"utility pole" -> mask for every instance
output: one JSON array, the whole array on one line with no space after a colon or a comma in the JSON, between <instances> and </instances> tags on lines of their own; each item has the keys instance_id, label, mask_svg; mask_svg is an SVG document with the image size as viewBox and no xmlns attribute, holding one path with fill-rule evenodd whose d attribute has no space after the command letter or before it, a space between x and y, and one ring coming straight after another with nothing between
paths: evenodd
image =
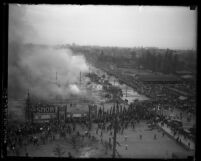
<instances>
[{"instance_id":1,"label":"utility pole","mask_svg":"<svg viewBox=\"0 0 201 161\"><path fill-rule=\"evenodd\" d=\"M56 73L56 86L57 84L57 71Z\"/></svg>"},{"instance_id":2,"label":"utility pole","mask_svg":"<svg viewBox=\"0 0 201 161\"><path fill-rule=\"evenodd\" d=\"M126 86L126 99L127 97L127 84Z\"/></svg>"},{"instance_id":3,"label":"utility pole","mask_svg":"<svg viewBox=\"0 0 201 161\"><path fill-rule=\"evenodd\" d=\"M90 67L90 63L89 65L89 77L91 73L91 72L90 69L91 71Z\"/></svg>"},{"instance_id":4,"label":"utility pole","mask_svg":"<svg viewBox=\"0 0 201 161\"><path fill-rule=\"evenodd\" d=\"M55 81L56 85L57 86L58 86L57 81L57 71L56 73L56 83ZM57 94L56 96L56 103L57 101Z\"/></svg>"},{"instance_id":5,"label":"utility pole","mask_svg":"<svg viewBox=\"0 0 201 161\"><path fill-rule=\"evenodd\" d=\"M30 108L30 99L29 90L28 88L27 98L26 107L25 114L25 118L27 122L30 122L32 120L31 115L32 115L31 112L32 112Z\"/></svg>"},{"instance_id":6,"label":"utility pole","mask_svg":"<svg viewBox=\"0 0 201 161\"><path fill-rule=\"evenodd\" d=\"M89 110L89 122L88 129L90 132L91 128L91 105L88 106Z\"/></svg>"},{"instance_id":7,"label":"utility pole","mask_svg":"<svg viewBox=\"0 0 201 161\"><path fill-rule=\"evenodd\" d=\"M116 140L117 126L117 115L115 106L114 105L115 110L114 111L114 119L113 123L114 129L113 144L113 156L111 157L115 158L116 154ZM117 103L117 109L118 107L118 101Z\"/></svg>"},{"instance_id":8,"label":"utility pole","mask_svg":"<svg viewBox=\"0 0 201 161\"><path fill-rule=\"evenodd\" d=\"M67 105L66 103L65 110L65 122L66 124L67 116Z\"/></svg>"},{"instance_id":9,"label":"utility pole","mask_svg":"<svg viewBox=\"0 0 201 161\"><path fill-rule=\"evenodd\" d=\"M80 72L80 88L81 86L81 70Z\"/></svg>"},{"instance_id":10,"label":"utility pole","mask_svg":"<svg viewBox=\"0 0 201 161\"><path fill-rule=\"evenodd\" d=\"M57 119L59 123L60 121L60 115L59 117L60 113L60 108L61 107L57 106Z\"/></svg>"}]
</instances>

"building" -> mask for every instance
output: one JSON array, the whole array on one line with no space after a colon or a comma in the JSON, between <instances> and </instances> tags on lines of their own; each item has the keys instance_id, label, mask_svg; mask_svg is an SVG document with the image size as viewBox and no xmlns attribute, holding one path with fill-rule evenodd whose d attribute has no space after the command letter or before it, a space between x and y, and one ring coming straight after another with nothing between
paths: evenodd
<instances>
[{"instance_id":1,"label":"building","mask_svg":"<svg viewBox=\"0 0 201 161\"><path fill-rule=\"evenodd\" d=\"M166 90L170 93L176 96L190 97L191 95L191 94L184 91L182 91L178 89L170 87L165 87L165 91Z\"/></svg>"},{"instance_id":2,"label":"building","mask_svg":"<svg viewBox=\"0 0 201 161\"><path fill-rule=\"evenodd\" d=\"M40 103L36 104L30 104L29 107L30 108L29 112L30 112L29 116L28 121L34 123L48 122L53 119L55 119L61 121L65 121L67 113L67 105L63 104L43 104Z\"/></svg>"},{"instance_id":3,"label":"building","mask_svg":"<svg viewBox=\"0 0 201 161\"><path fill-rule=\"evenodd\" d=\"M48 102L46 101L30 99L29 93L28 92L27 102L25 110L25 117L27 122L37 123L44 122L48 122L53 119L55 119L61 121L66 121L66 118L70 115L74 116L74 114L76 114L75 116L79 115L86 116L89 110L88 107L89 105L93 104L93 101L86 98L79 97L73 96L64 100L48 100Z\"/></svg>"},{"instance_id":4,"label":"building","mask_svg":"<svg viewBox=\"0 0 201 161\"><path fill-rule=\"evenodd\" d=\"M170 75L164 75L148 74L144 75L143 73L143 75L137 74L136 76L135 74L135 79L140 82L142 82L146 84L176 84L181 83L181 80L174 76Z\"/></svg>"}]
</instances>

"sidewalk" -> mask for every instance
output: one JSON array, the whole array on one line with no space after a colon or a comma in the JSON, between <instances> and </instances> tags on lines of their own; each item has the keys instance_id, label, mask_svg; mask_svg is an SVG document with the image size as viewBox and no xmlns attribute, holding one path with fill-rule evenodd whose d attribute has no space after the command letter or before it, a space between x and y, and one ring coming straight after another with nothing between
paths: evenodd
<instances>
[{"instance_id":1,"label":"sidewalk","mask_svg":"<svg viewBox=\"0 0 201 161\"><path fill-rule=\"evenodd\" d=\"M159 124L158 122L158 126L169 135L174 139L175 139L176 142L176 138L179 136L179 137L181 140L181 144L186 148L190 150L195 150L195 144L191 139L190 141L187 137L186 140L183 135L180 135L176 134L174 137L173 132L170 128L169 129L165 123L163 127L160 122ZM189 148L188 143L190 143L190 147Z\"/></svg>"}]
</instances>

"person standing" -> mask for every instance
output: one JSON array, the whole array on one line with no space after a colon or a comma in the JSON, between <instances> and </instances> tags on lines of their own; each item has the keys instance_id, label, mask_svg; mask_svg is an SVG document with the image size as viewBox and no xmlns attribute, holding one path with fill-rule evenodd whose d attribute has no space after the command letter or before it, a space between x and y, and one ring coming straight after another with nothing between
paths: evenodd
<instances>
[{"instance_id":1,"label":"person standing","mask_svg":"<svg viewBox=\"0 0 201 161\"><path fill-rule=\"evenodd\" d=\"M105 142L105 154L109 153L108 152L108 144L109 143Z\"/></svg>"},{"instance_id":2,"label":"person standing","mask_svg":"<svg viewBox=\"0 0 201 161\"><path fill-rule=\"evenodd\" d=\"M128 150L128 145L126 143L125 148L125 150Z\"/></svg>"},{"instance_id":3,"label":"person standing","mask_svg":"<svg viewBox=\"0 0 201 161\"><path fill-rule=\"evenodd\" d=\"M96 128L96 133L98 136L98 128Z\"/></svg>"},{"instance_id":4,"label":"person standing","mask_svg":"<svg viewBox=\"0 0 201 161\"><path fill-rule=\"evenodd\" d=\"M121 135L123 135L124 129L123 125L122 127L121 131Z\"/></svg>"},{"instance_id":5,"label":"person standing","mask_svg":"<svg viewBox=\"0 0 201 161\"><path fill-rule=\"evenodd\" d=\"M16 146L15 153L16 151L16 156L20 156L19 146Z\"/></svg>"},{"instance_id":6,"label":"person standing","mask_svg":"<svg viewBox=\"0 0 201 161\"><path fill-rule=\"evenodd\" d=\"M68 152L68 156L69 158L73 158L70 152Z\"/></svg>"},{"instance_id":7,"label":"person standing","mask_svg":"<svg viewBox=\"0 0 201 161\"><path fill-rule=\"evenodd\" d=\"M154 134L154 140L158 139L156 138L156 134Z\"/></svg>"},{"instance_id":8,"label":"person standing","mask_svg":"<svg viewBox=\"0 0 201 161\"><path fill-rule=\"evenodd\" d=\"M29 155L27 151L25 154L26 157L29 157Z\"/></svg>"},{"instance_id":9,"label":"person standing","mask_svg":"<svg viewBox=\"0 0 201 161\"><path fill-rule=\"evenodd\" d=\"M128 138L125 134L124 139L125 137L125 141L127 141L127 137Z\"/></svg>"},{"instance_id":10,"label":"person standing","mask_svg":"<svg viewBox=\"0 0 201 161\"><path fill-rule=\"evenodd\" d=\"M190 151L190 142L188 142L188 147Z\"/></svg>"},{"instance_id":11,"label":"person standing","mask_svg":"<svg viewBox=\"0 0 201 161\"><path fill-rule=\"evenodd\" d=\"M111 137L109 137L109 143L111 146Z\"/></svg>"}]
</instances>

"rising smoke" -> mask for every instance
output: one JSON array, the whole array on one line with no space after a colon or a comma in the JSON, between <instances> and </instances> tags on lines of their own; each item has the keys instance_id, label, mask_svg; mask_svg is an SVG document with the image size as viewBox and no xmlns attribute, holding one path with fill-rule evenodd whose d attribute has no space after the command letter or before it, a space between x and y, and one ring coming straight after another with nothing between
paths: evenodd
<instances>
[{"instance_id":1,"label":"rising smoke","mask_svg":"<svg viewBox=\"0 0 201 161\"><path fill-rule=\"evenodd\" d=\"M88 67L86 62L84 56L78 55L74 55L70 49L56 49L52 47L44 47L40 45L31 45L30 42L26 42L27 38L31 36L36 40L37 38L40 39L40 35L36 32L35 28L28 23L26 15L26 6L9 5L9 41L8 64L8 101L14 99L25 99L29 90L31 96L41 100L55 99L56 98L63 99L68 98L72 95L81 95L82 91L77 84L78 84L79 80L80 72L84 73L88 71ZM10 102L10 107L11 111L18 111L23 108L24 104L16 106ZM59 43L59 36L58 41Z\"/></svg>"},{"instance_id":2,"label":"rising smoke","mask_svg":"<svg viewBox=\"0 0 201 161\"><path fill-rule=\"evenodd\" d=\"M32 95L38 97L42 99L49 99L57 97L64 99L71 94L80 94L81 92L79 88L76 84L79 80L79 76L80 72L87 72L88 68L84 56L74 55L72 51L68 49L64 50L58 49L51 47L46 47L39 45L31 45L31 40L41 42L41 36L38 31L41 29L33 25L30 20L30 12L38 13L34 10L37 6L26 5L22 5L10 4L9 7L9 42L8 65L8 90L9 98L22 98L26 97L28 89ZM53 40L60 42L60 38L57 37ZM44 44L47 42L43 42Z\"/></svg>"},{"instance_id":3,"label":"rising smoke","mask_svg":"<svg viewBox=\"0 0 201 161\"><path fill-rule=\"evenodd\" d=\"M72 94L81 94L80 88L76 85L79 83L80 72L84 73L88 71L88 67L84 57L79 55L73 55L70 50L65 50L50 48L46 48L38 46L25 45L13 43L9 47L9 61L8 72L9 96L15 98L22 98L26 96L28 89L33 96L43 99L53 99L57 97L63 99L68 98Z\"/></svg>"}]
</instances>

